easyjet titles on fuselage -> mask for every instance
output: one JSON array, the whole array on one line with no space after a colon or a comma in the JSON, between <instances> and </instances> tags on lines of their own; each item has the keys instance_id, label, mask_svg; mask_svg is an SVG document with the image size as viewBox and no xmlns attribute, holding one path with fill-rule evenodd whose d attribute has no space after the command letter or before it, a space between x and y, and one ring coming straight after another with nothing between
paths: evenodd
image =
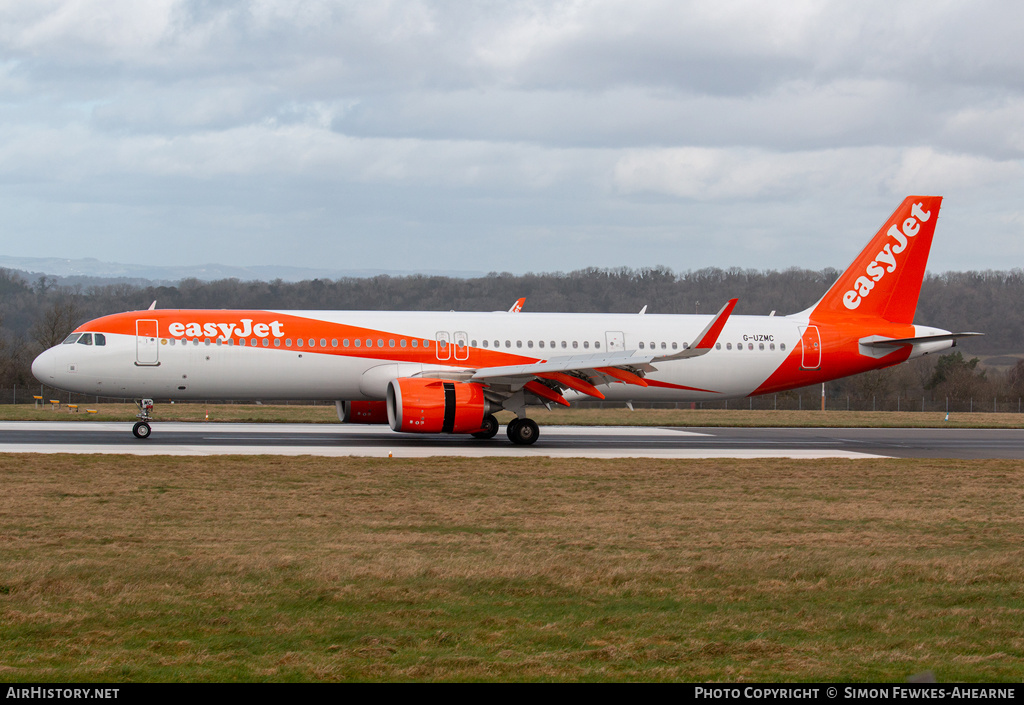
<instances>
[{"instance_id":1,"label":"easyjet titles on fuselage","mask_svg":"<svg viewBox=\"0 0 1024 705\"><path fill-rule=\"evenodd\" d=\"M280 338L284 336L282 323L276 320L269 323L257 323L253 326L253 319L244 319L240 319L241 325L230 323L210 323L201 324L197 322L184 323L178 322L171 322L167 328L169 334L174 337L220 337L224 339L235 337L246 338L252 335L258 338L264 338L269 337Z\"/></svg>"}]
</instances>

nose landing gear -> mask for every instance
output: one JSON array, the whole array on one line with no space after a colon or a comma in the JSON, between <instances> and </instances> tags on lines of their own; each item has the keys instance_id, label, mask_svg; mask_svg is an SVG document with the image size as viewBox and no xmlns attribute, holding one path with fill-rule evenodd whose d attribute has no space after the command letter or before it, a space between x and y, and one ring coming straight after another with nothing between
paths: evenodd
<instances>
[{"instance_id":1,"label":"nose landing gear","mask_svg":"<svg viewBox=\"0 0 1024 705\"><path fill-rule=\"evenodd\" d=\"M154 403L152 399L144 399L135 401L140 410L136 417L140 419L134 426L132 430L133 434L136 438L143 439L149 438L152 429L149 422L153 420L152 414Z\"/></svg>"}]
</instances>

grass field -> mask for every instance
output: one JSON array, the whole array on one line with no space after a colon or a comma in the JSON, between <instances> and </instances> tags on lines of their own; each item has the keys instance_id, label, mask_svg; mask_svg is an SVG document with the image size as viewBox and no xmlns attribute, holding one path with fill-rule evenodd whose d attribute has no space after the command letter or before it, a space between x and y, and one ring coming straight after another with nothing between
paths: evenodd
<instances>
[{"instance_id":1,"label":"grass field","mask_svg":"<svg viewBox=\"0 0 1024 705\"><path fill-rule=\"evenodd\" d=\"M801 427L869 427L1024 428L1024 414L1006 413L952 413L947 421L943 412L925 412L809 411L650 409L629 410L625 408L591 409L546 409L538 407L530 409L530 416L542 425L607 425L711 427L716 426ZM205 421L224 422L339 423L334 405L180 404L157 404L156 421ZM133 421L137 410L133 404L105 404L81 405L79 412L70 412L65 407L36 409L31 405L0 405L0 421L29 420ZM503 423L513 416L507 411L497 415ZM85 408L97 410L96 414L86 413Z\"/></svg>"},{"instance_id":2,"label":"grass field","mask_svg":"<svg viewBox=\"0 0 1024 705\"><path fill-rule=\"evenodd\" d=\"M929 669L942 681L1022 681L1024 669L1024 468L1012 461L786 460L735 461L356 459L262 457L166 458L0 455L0 681L263 680L608 680L897 681Z\"/></svg>"}]
</instances>

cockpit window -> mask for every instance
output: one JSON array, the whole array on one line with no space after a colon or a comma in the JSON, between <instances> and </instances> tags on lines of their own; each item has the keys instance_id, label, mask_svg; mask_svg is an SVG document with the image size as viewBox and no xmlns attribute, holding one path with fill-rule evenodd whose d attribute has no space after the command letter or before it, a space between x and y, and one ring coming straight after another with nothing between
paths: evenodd
<instances>
[{"instance_id":1,"label":"cockpit window","mask_svg":"<svg viewBox=\"0 0 1024 705\"><path fill-rule=\"evenodd\" d=\"M91 333L85 333L77 340L78 344L89 345L93 345L93 337Z\"/></svg>"},{"instance_id":2,"label":"cockpit window","mask_svg":"<svg viewBox=\"0 0 1024 705\"><path fill-rule=\"evenodd\" d=\"M105 346L105 335L97 332L94 336L94 344L97 346Z\"/></svg>"},{"instance_id":3,"label":"cockpit window","mask_svg":"<svg viewBox=\"0 0 1024 705\"><path fill-rule=\"evenodd\" d=\"M79 338L83 334L77 333L73 333L67 337L63 342L63 344L74 344Z\"/></svg>"}]
</instances>

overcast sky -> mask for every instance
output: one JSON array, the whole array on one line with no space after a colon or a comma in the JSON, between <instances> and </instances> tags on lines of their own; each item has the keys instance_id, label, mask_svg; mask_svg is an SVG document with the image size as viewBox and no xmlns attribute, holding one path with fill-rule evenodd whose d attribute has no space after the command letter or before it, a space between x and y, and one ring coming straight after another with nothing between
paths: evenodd
<instances>
[{"instance_id":1,"label":"overcast sky","mask_svg":"<svg viewBox=\"0 0 1024 705\"><path fill-rule=\"evenodd\" d=\"M1024 50L1024 2L756 1L399 2L108 0L0 0L0 252L9 256L66 257L149 264L273 264L409 270L550 271L622 266L808 268L845 267L906 194L945 196L930 264L931 271L1024 267Z\"/></svg>"}]
</instances>

